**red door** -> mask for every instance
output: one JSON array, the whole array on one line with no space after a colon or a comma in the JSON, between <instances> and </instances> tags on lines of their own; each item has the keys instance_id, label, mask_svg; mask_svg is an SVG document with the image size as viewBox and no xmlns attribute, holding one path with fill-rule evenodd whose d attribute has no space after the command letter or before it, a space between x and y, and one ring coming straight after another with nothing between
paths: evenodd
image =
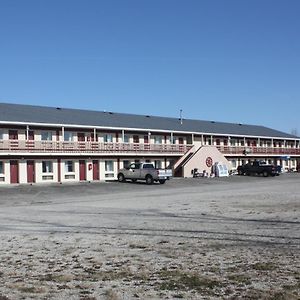
<instances>
[{"instance_id":1,"label":"red door","mask_svg":"<svg viewBox=\"0 0 300 300\"><path fill-rule=\"evenodd\" d=\"M93 180L99 180L99 161L97 160L93 160Z\"/></svg>"},{"instance_id":2,"label":"red door","mask_svg":"<svg viewBox=\"0 0 300 300\"><path fill-rule=\"evenodd\" d=\"M9 134L10 146L13 150L13 148L18 148L18 131L16 130L9 130Z\"/></svg>"},{"instance_id":3,"label":"red door","mask_svg":"<svg viewBox=\"0 0 300 300\"><path fill-rule=\"evenodd\" d=\"M183 146L182 146L184 142L182 137L179 137L178 141L180 145L179 148L180 151L183 151Z\"/></svg>"},{"instance_id":4,"label":"red door","mask_svg":"<svg viewBox=\"0 0 300 300\"><path fill-rule=\"evenodd\" d=\"M14 183L18 183L19 181L19 174L18 165L18 161L14 160L13 160L11 161L10 162L10 180L12 184Z\"/></svg>"},{"instance_id":5,"label":"red door","mask_svg":"<svg viewBox=\"0 0 300 300\"><path fill-rule=\"evenodd\" d=\"M80 172L79 176L80 181L82 181L86 180L86 167L85 160L80 160L79 163L79 174Z\"/></svg>"},{"instance_id":6,"label":"red door","mask_svg":"<svg viewBox=\"0 0 300 300\"><path fill-rule=\"evenodd\" d=\"M27 182L30 183L34 183L35 181L35 176L34 161L30 160L31 161L27 161Z\"/></svg>"},{"instance_id":7,"label":"red door","mask_svg":"<svg viewBox=\"0 0 300 300\"><path fill-rule=\"evenodd\" d=\"M29 140L33 141L34 139L34 131L30 130L28 132L28 140Z\"/></svg>"},{"instance_id":8,"label":"red door","mask_svg":"<svg viewBox=\"0 0 300 300\"><path fill-rule=\"evenodd\" d=\"M16 130L9 130L9 140L17 140L18 138L18 131Z\"/></svg>"},{"instance_id":9,"label":"red door","mask_svg":"<svg viewBox=\"0 0 300 300\"><path fill-rule=\"evenodd\" d=\"M85 137L84 133L78 133L77 137L78 135L78 142L84 142L85 141Z\"/></svg>"}]
</instances>

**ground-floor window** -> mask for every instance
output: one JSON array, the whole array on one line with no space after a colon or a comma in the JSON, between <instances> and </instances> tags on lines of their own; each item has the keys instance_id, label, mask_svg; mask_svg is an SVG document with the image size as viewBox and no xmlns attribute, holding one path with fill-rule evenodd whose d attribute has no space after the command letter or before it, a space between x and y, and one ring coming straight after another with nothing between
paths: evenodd
<instances>
[{"instance_id":1,"label":"ground-floor window","mask_svg":"<svg viewBox=\"0 0 300 300\"><path fill-rule=\"evenodd\" d=\"M75 170L74 163L73 161L65 161L65 173L68 173L66 174L65 175L65 179L75 179L75 173L74 175Z\"/></svg>"},{"instance_id":2,"label":"ground-floor window","mask_svg":"<svg viewBox=\"0 0 300 300\"><path fill-rule=\"evenodd\" d=\"M4 182L5 181L4 172L4 162L2 161L0 161L0 183L1 181Z\"/></svg>"},{"instance_id":3,"label":"ground-floor window","mask_svg":"<svg viewBox=\"0 0 300 300\"><path fill-rule=\"evenodd\" d=\"M114 161L110 160L109 161L105 161L105 177L108 178L114 177Z\"/></svg>"},{"instance_id":4,"label":"ground-floor window","mask_svg":"<svg viewBox=\"0 0 300 300\"><path fill-rule=\"evenodd\" d=\"M232 168L236 168L237 166L237 161L235 160L231 160L231 162Z\"/></svg>"},{"instance_id":5,"label":"ground-floor window","mask_svg":"<svg viewBox=\"0 0 300 300\"><path fill-rule=\"evenodd\" d=\"M124 160L123 163L123 168L128 168L130 164L130 161L128 160Z\"/></svg>"},{"instance_id":6,"label":"ground-floor window","mask_svg":"<svg viewBox=\"0 0 300 300\"><path fill-rule=\"evenodd\" d=\"M51 161L42 161L42 171L43 175L42 176L42 180L53 180L53 162Z\"/></svg>"},{"instance_id":7,"label":"ground-floor window","mask_svg":"<svg viewBox=\"0 0 300 300\"><path fill-rule=\"evenodd\" d=\"M65 164L65 171L66 173L70 173L74 172L74 162L72 161L66 161Z\"/></svg>"},{"instance_id":8,"label":"ground-floor window","mask_svg":"<svg viewBox=\"0 0 300 300\"><path fill-rule=\"evenodd\" d=\"M52 161L43 161L42 164L42 172L45 173L52 173L53 171L53 165Z\"/></svg>"},{"instance_id":9,"label":"ground-floor window","mask_svg":"<svg viewBox=\"0 0 300 300\"><path fill-rule=\"evenodd\" d=\"M154 162L155 168L159 169L162 168L162 162L159 160L155 160Z\"/></svg>"}]
</instances>

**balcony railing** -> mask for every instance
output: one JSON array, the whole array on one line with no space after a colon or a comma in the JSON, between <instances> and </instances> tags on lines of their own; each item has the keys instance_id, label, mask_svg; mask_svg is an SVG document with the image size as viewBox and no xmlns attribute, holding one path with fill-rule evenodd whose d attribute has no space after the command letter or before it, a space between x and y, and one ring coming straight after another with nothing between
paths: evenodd
<instances>
[{"instance_id":1,"label":"balcony railing","mask_svg":"<svg viewBox=\"0 0 300 300\"><path fill-rule=\"evenodd\" d=\"M294 148L274 147L244 147L224 146L217 146L220 152L221 152L226 155L232 154L241 155L260 155L258 154L267 155L300 155L300 148Z\"/></svg>"},{"instance_id":2,"label":"balcony railing","mask_svg":"<svg viewBox=\"0 0 300 300\"><path fill-rule=\"evenodd\" d=\"M89 142L76 142L54 141L37 141L27 140L29 141L21 140L0 140L0 152L18 152L41 153L104 153L134 153L132 152L141 153L176 153L180 154L184 153L190 149L193 145L169 144L150 144L128 143L111 143Z\"/></svg>"},{"instance_id":3,"label":"balcony railing","mask_svg":"<svg viewBox=\"0 0 300 300\"><path fill-rule=\"evenodd\" d=\"M127 143L111 143L89 142L78 142L56 141L8 140L0 140L0 153L7 152L18 153L22 152L33 153L155 153L164 153L183 154L193 147L193 145L173 144L161 144ZM300 148L266 147L248 147L220 146L216 146L224 155L267 155L300 155Z\"/></svg>"}]
</instances>

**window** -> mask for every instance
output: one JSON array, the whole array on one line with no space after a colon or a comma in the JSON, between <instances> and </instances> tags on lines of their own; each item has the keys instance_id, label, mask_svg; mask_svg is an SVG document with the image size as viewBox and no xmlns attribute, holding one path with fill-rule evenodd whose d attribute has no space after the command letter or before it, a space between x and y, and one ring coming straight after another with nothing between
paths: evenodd
<instances>
[{"instance_id":1,"label":"window","mask_svg":"<svg viewBox=\"0 0 300 300\"><path fill-rule=\"evenodd\" d=\"M160 136L154 136L154 143L157 144L162 144L162 137Z\"/></svg>"},{"instance_id":2,"label":"window","mask_svg":"<svg viewBox=\"0 0 300 300\"><path fill-rule=\"evenodd\" d=\"M154 163L155 163L155 167L156 169L160 169L162 165L162 162L159 160L155 160Z\"/></svg>"},{"instance_id":3,"label":"window","mask_svg":"<svg viewBox=\"0 0 300 300\"><path fill-rule=\"evenodd\" d=\"M42 173L52 173L53 171L53 165L52 161L43 161L42 164Z\"/></svg>"},{"instance_id":4,"label":"window","mask_svg":"<svg viewBox=\"0 0 300 300\"><path fill-rule=\"evenodd\" d=\"M153 169L154 168L153 164L149 163L148 165L148 163L143 165L143 169Z\"/></svg>"},{"instance_id":5,"label":"window","mask_svg":"<svg viewBox=\"0 0 300 300\"><path fill-rule=\"evenodd\" d=\"M0 174L4 174L4 164L1 160L0 163Z\"/></svg>"},{"instance_id":6,"label":"window","mask_svg":"<svg viewBox=\"0 0 300 300\"><path fill-rule=\"evenodd\" d=\"M124 135L124 141L122 142L126 143L129 143L129 136L128 135Z\"/></svg>"},{"instance_id":7,"label":"window","mask_svg":"<svg viewBox=\"0 0 300 300\"><path fill-rule=\"evenodd\" d=\"M41 132L41 140L44 141L51 141L52 139L52 132L48 132L45 131Z\"/></svg>"},{"instance_id":8,"label":"window","mask_svg":"<svg viewBox=\"0 0 300 300\"><path fill-rule=\"evenodd\" d=\"M65 164L65 172L67 173L74 172L74 165L73 161L66 161Z\"/></svg>"},{"instance_id":9,"label":"window","mask_svg":"<svg viewBox=\"0 0 300 300\"><path fill-rule=\"evenodd\" d=\"M237 167L237 163L236 160L232 160L231 162L232 168L236 168Z\"/></svg>"},{"instance_id":10,"label":"window","mask_svg":"<svg viewBox=\"0 0 300 300\"><path fill-rule=\"evenodd\" d=\"M112 143L113 142L113 138L112 134L105 134L104 137L104 142L107 143Z\"/></svg>"},{"instance_id":11,"label":"window","mask_svg":"<svg viewBox=\"0 0 300 300\"><path fill-rule=\"evenodd\" d=\"M230 139L230 144L231 146L235 146L236 144L236 140L232 139Z\"/></svg>"},{"instance_id":12,"label":"window","mask_svg":"<svg viewBox=\"0 0 300 300\"><path fill-rule=\"evenodd\" d=\"M64 132L64 141L73 141L74 136L73 133L74 132Z\"/></svg>"},{"instance_id":13,"label":"window","mask_svg":"<svg viewBox=\"0 0 300 300\"><path fill-rule=\"evenodd\" d=\"M108 172L114 172L114 165L113 161L105 161L105 171Z\"/></svg>"},{"instance_id":14,"label":"window","mask_svg":"<svg viewBox=\"0 0 300 300\"><path fill-rule=\"evenodd\" d=\"M140 163L134 163L130 165L129 168L132 169L139 169L140 167Z\"/></svg>"},{"instance_id":15,"label":"window","mask_svg":"<svg viewBox=\"0 0 300 300\"><path fill-rule=\"evenodd\" d=\"M0 140L3 140L3 131L0 131Z\"/></svg>"},{"instance_id":16,"label":"window","mask_svg":"<svg viewBox=\"0 0 300 300\"><path fill-rule=\"evenodd\" d=\"M128 168L130 164L130 161L126 160L123 161L123 166L124 168Z\"/></svg>"}]
</instances>

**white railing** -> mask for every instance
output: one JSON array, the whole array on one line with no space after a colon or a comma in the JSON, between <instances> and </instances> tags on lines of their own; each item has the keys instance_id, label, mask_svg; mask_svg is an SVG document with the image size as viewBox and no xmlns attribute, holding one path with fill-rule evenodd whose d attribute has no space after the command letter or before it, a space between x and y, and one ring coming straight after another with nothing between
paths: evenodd
<instances>
[{"instance_id":1,"label":"white railing","mask_svg":"<svg viewBox=\"0 0 300 300\"><path fill-rule=\"evenodd\" d=\"M226 155L227 154L248 155L246 154L253 155L259 154L272 155L300 155L300 148L296 148L276 147L266 147L248 146L244 147L224 146L217 146L220 152L221 152Z\"/></svg>"},{"instance_id":2,"label":"white railing","mask_svg":"<svg viewBox=\"0 0 300 300\"><path fill-rule=\"evenodd\" d=\"M169 144L150 144L128 143L111 143L89 142L73 142L53 141L11 140L0 140L0 152L30 152L35 153L42 152L54 152L67 153L71 152L82 153L80 152L86 153L87 152L91 153L116 152L135 152L158 153L177 153L182 154L189 150L193 145Z\"/></svg>"}]
</instances>

